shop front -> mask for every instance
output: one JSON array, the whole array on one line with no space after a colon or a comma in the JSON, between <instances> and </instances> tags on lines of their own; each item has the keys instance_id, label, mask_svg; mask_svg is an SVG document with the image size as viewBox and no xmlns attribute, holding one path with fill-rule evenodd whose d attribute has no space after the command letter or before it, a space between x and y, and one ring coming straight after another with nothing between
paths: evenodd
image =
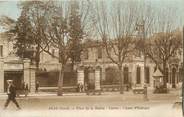
<instances>
[{"instance_id":1,"label":"shop front","mask_svg":"<svg viewBox=\"0 0 184 117\"><path fill-rule=\"evenodd\" d=\"M20 71L5 71L4 74L4 90L6 93L8 85L7 83L7 80L12 80L17 89L21 89L21 84L23 80L23 71L22 70Z\"/></svg>"},{"instance_id":2,"label":"shop front","mask_svg":"<svg viewBox=\"0 0 184 117\"><path fill-rule=\"evenodd\" d=\"M24 82L27 84L28 84L30 91L33 92L35 91L35 69L34 67L30 65L30 60L10 59L12 60L6 59L7 60L0 59L0 93L3 93L7 91L7 80L13 80L13 82L17 89L21 88L21 83Z\"/></svg>"}]
</instances>

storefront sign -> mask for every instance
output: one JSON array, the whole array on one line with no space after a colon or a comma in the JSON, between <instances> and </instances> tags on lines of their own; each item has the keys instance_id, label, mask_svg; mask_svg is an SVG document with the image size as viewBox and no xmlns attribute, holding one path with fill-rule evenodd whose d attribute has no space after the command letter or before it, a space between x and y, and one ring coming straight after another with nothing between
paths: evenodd
<instances>
[{"instance_id":1,"label":"storefront sign","mask_svg":"<svg viewBox=\"0 0 184 117\"><path fill-rule=\"evenodd\" d=\"M4 68L5 72L7 70L23 70L23 64L4 64Z\"/></svg>"}]
</instances>

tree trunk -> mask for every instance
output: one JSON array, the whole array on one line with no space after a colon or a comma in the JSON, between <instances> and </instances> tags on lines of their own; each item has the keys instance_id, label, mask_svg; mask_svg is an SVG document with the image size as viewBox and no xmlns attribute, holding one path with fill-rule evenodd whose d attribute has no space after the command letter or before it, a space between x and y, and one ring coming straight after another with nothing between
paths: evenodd
<instances>
[{"instance_id":1,"label":"tree trunk","mask_svg":"<svg viewBox=\"0 0 184 117\"><path fill-rule=\"evenodd\" d=\"M167 61L163 60L163 85L165 89L167 87L166 76L166 62Z\"/></svg>"},{"instance_id":2,"label":"tree trunk","mask_svg":"<svg viewBox=\"0 0 184 117\"><path fill-rule=\"evenodd\" d=\"M58 90L57 94L58 96L62 96L63 94L63 82L64 72L64 68L62 64L60 62L60 69L59 73L58 86Z\"/></svg>"},{"instance_id":3,"label":"tree trunk","mask_svg":"<svg viewBox=\"0 0 184 117\"><path fill-rule=\"evenodd\" d=\"M74 70L74 60L72 60L71 67L72 73Z\"/></svg>"},{"instance_id":4,"label":"tree trunk","mask_svg":"<svg viewBox=\"0 0 184 117\"><path fill-rule=\"evenodd\" d=\"M123 82L124 82L122 70L122 66L120 65L118 66L120 77L120 94L123 94L124 92Z\"/></svg>"},{"instance_id":5,"label":"tree trunk","mask_svg":"<svg viewBox=\"0 0 184 117\"><path fill-rule=\"evenodd\" d=\"M36 61L36 68L38 71L39 67L40 57L40 47L41 46L37 45L36 52L35 63Z\"/></svg>"}]
</instances>

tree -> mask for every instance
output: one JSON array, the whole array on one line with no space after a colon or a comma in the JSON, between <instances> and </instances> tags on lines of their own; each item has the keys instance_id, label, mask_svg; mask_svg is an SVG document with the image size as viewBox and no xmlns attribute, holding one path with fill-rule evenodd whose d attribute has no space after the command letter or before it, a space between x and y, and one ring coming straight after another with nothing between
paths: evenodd
<instances>
[{"instance_id":1,"label":"tree","mask_svg":"<svg viewBox=\"0 0 184 117\"><path fill-rule=\"evenodd\" d=\"M31 50L34 44L34 40L32 40L31 28L31 24L30 23L29 18L24 11L20 14L22 15L17 19L17 21L6 16L1 17L1 21L0 19L1 25L5 29L5 33L10 40L8 41L12 41L16 43L14 45L15 53L15 54L21 58L28 58L32 60L33 56L33 52Z\"/></svg>"},{"instance_id":2,"label":"tree","mask_svg":"<svg viewBox=\"0 0 184 117\"><path fill-rule=\"evenodd\" d=\"M23 1L18 4L21 10L21 15L18 19L17 21L5 16L1 18L1 22L3 27L5 27L7 35L11 33L12 35L12 32L15 36L12 41L15 41L14 48L16 49L16 53L19 57L23 58L27 58L31 59L32 63L34 61L36 61L36 65L37 69L39 68L40 54L40 53L44 51L40 49L41 41L41 35L38 34L40 33L38 23L40 26L41 22L40 20L43 15L43 4L45 4L49 2L33 1Z\"/></svg>"},{"instance_id":3,"label":"tree","mask_svg":"<svg viewBox=\"0 0 184 117\"><path fill-rule=\"evenodd\" d=\"M40 55L44 50L40 48L45 45L42 43L43 37L41 34L41 28L39 27L43 27L45 22L44 22L43 18L45 18L47 14L46 13L47 8L45 7L48 7L49 1L41 2L43 1L22 1L24 2L20 2L19 6L22 10L22 13L26 14L27 17L29 17L29 19L31 30L30 30L32 38L31 36L31 39L33 43L34 41L34 46L33 44L34 50L34 56L32 56L32 58L35 62L36 64L36 68L39 69Z\"/></svg>"},{"instance_id":4,"label":"tree","mask_svg":"<svg viewBox=\"0 0 184 117\"><path fill-rule=\"evenodd\" d=\"M75 26L77 26L80 28L80 20L78 19L77 23L72 23L75 22L71 20L74 20L70 18L70 7L71 9L70 4L72 2L58 1L51 1L41 2L41 4L38 0L38 2L33 2L36 4L30 4L33 6L29 7L29 12L27 12L30 17L30 19L32 27L32 33L35 39L36 44L39 44L39 47L41 51L43 51L57 59L60 65L58 83L58 96L62 96L63 92L62 88L63 86L63 81L64 73L65 69L70 57L71 57L71 53L78 55L73 51L74 47L74 40L77 39L76 42L78 42L80 38L78 38L82 35L77 33L79 32ZM53 55L52 51L50 50L54 48L58 53L58 55ZM73 16L76 14L71 14L73 15L72 17L78 18L78 16ZM80 29L80 33L81 33L81 29ZM75 25L73 26L70 25Z\"/></svg>"},{"instance_id":5,"label":"tree","mask_svg":"<svg viewBox=\"0 0 184 117\"><path fill-rule=\"evenodd\" d=\"M164 77L163 79L164 87L166 87L167 80L166 75L166 69L168 65L170 60L174 57L177 57L177 52L181 47L181 35L176 35L176 32L170 32L166 33L159 33L151 39L153 40L149 42L148 41L146 47L146 51L145 51L148 57L152 59L155 64L156 64L158 69L162 72Z\"/></svg>"},{"instance_id":6,"label":"tree","mask_svg":"<svg viewBox=\"0 0 184 117\"><path fill-rule=\"evenodd\" d=\"M34 43L33 47L35 48L36 46L36 58L39 58L39 55L41 52L45 52L50 55L58 59L58 61L60 65L59 75L58 86L58 95L62 95L63 91L62 92L63 80L64 72L67 64L69 60L73 55L75 60L80 59L79 57L80 53L76 53L77 51L81 51L81 48L78 49L76 42L80 44L80 40L82 43L82 40L91 34L91 17L89 11L91 11L90 6L90 2L89 0L87 1L79 1L75 2L67 1L25 1L20 3L20 7L25 14L29 24L30 24L31 30L29 34L31 34L31 39L32 39ZM73 2L74 4L73 5L79 4L79 14L81 15L78 15L77 10L78 10L77 6L76 8L71 7ZM56 49L58 55L54 55L51 51L51 49ZM39 61L39 59L38 60L37 64ZM25 18L24 16L23 19Z\"/></svg>"},{"instance_id":7,"label":"tree","mask_svg":"<svg viewBox=\"0 0 184 117\"><path fill-rule=\"evenodd\" d=\"M163 80L163 84L165 88L166 86L166 75L166 69L169 63L168 63L172 58L177 56L177 54L176 54L178 50L181 46L181 33L178 31L176 29L177 26L175 22L177 17L178 16L175 17L174 12L176 12L172 9L167 7L157 12L153 13L154 14L151 19L150 26L147 28L149 29L144 32L148 38L144 40L140 39L138 42L139 50L142 51L147 58L150 58L156 65L158 69L162 72L164 77ZM149 31L149 35L148 33Z\"/></svg>"},{"instance_id":8,"label":"tree","mask_svg":"<svg viewBox=\"0 0 184 117\"><path fill-rule=\"evenodd\" d=\"M69 32L68 27L68 9L64 9L67 10L64 12L63 4L65 4L63 2L55 1L25 1L20 3L20 8L22 8L22 13L25 13L26 15L29 19L31 30L28 32L31 32L31 40L35 42L37 58L41 52L45 52L50 55L58 59L58 61L60 64L59 76L58 85L58 96L62 95L62 91L63 81L64 72L67 62L68 61L71 49L71 40L68 35ZM53 53L49 50L53 48L58 50L58 55L53 55ZM20 23L18 23L18 26L26 27L27 25L23 22ZM22 15L22 19L26 18ZM23 38L23 43L25 40L25 38ZM27 34L21 34L24 36ZM39 59L37 59L38 61L39 63ZM39 64L40 63L36 64L39 65Z\"/></svg>"},{"instance_id":9,"label":"tree","mask_svg":"<svg viewBox=\"0 0 184 117\"><path fill-rule=\"evenodd\" d=\"M72 70L75 62L80 62L80 58L82 50L82 41L81 43L83 36L83 30L81 24L81 17L79 13L79 3L76 1L72 1L71 4L70 14L69 21L69 35L72 40L72 46L70 56L72 63Z\"/></svg>"},{"instance_id":10,"label":"tree","mask_svg":"<svg viewBox=\"0 0 184 117\"><path fill-rule=\"evenodd\" d=\"M34 44L35 44L33 38L31 31L32 33L31 25L29 19L26 15L25 12L22 12L20 17L18 19L16 23L15 29L14 32L16 35L15 39L13 40L17 43L14 44L14 49L16 49L16 53L19 57L24 58L28 58L32 60L33 54L32 50L31 50Z\"/></svg>"},{"instance_id":11,"label":"tree","mask_svg":"<svg viewBox=\"0 0 184 117\"><path fill-rule=\"evenodd\" d=\"M136 42L136 49L141 52L144 56L144 62L146 65L146 58L151 59L155 64L159 70L163 73L164 77L164 87L166 87L166 67L168 66L169 62L176 54L179 48L181 47L179 43L181 43L181 36L176 29L179 25L175 22L179 22L179 17L175 12L176 7L175 9L173 6L169 7L167 3L160 9L151 5L152 4L144 3L146 4L142 7L141 24L137 24L137 29L139 33L139 38ZM144 7L147 5L149 7Z\"/></svg>"},{"instance_id":12,"label":"tree","mask_svg":"<svg viewBox=\"0 0 184 117\"><path fill-rule=\"evenodd\" d=\"M109 6L102 1L101 1L99 5L97 4L95 9L97 9L96 13L97 15L95 20L97 30L98 30L99 35L107 54L107 57L115 64L116 64L119 70L120 76L120 85L121 85L120 89L120 93L123 94L123 82L124 82L122 70L122 66L126 59L130 56L134 49L134 40L133 35L135 31L135 25L138 19L137 13L138 14L139 14L137 8L139 8L135 5L136 3L129 2L117 1L112 3L112 6Z\"/></svg>"}]
</instances>

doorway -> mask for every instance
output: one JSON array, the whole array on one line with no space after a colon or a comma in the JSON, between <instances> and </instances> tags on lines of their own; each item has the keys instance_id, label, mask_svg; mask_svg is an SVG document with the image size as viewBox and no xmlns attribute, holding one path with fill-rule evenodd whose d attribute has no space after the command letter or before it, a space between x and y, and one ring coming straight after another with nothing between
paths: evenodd
<instances>
[{"instance_id":1,"label":"doorway","mask_svg":"<svg viewBox=\"0 0 184 117\"><path fill-rule=\"evenodd\" d=\"M23 71L5 71L4 74L4 92L8 91L7 90L8 84L7 85L7 80L13 80L13 84L15 85L17 89L20 89L21 87L21 83L23 80Z\"/></svg>"},{"instance_id":2,"label":"doorway","mask_svg":"<svg viewBox=\"0 0 184 117\"><path fill-rule=\"evenodd\" d=\"M129 71L128 67L124 67L124 84L128 85L129 83Z\"/></svg>"},{"instance_id":3,"label":"doorway","mask_svg":"<svg viewBox=\"0 0 184 117\"><path fill-rule=\"evenodd\" d=\"M87 84L88 84L88 89L90 90L94 90L95 88L95 70L93 68L89 67L90 68L85 68L84 71L84 83Z\"/></svg>"}]
</instances>

